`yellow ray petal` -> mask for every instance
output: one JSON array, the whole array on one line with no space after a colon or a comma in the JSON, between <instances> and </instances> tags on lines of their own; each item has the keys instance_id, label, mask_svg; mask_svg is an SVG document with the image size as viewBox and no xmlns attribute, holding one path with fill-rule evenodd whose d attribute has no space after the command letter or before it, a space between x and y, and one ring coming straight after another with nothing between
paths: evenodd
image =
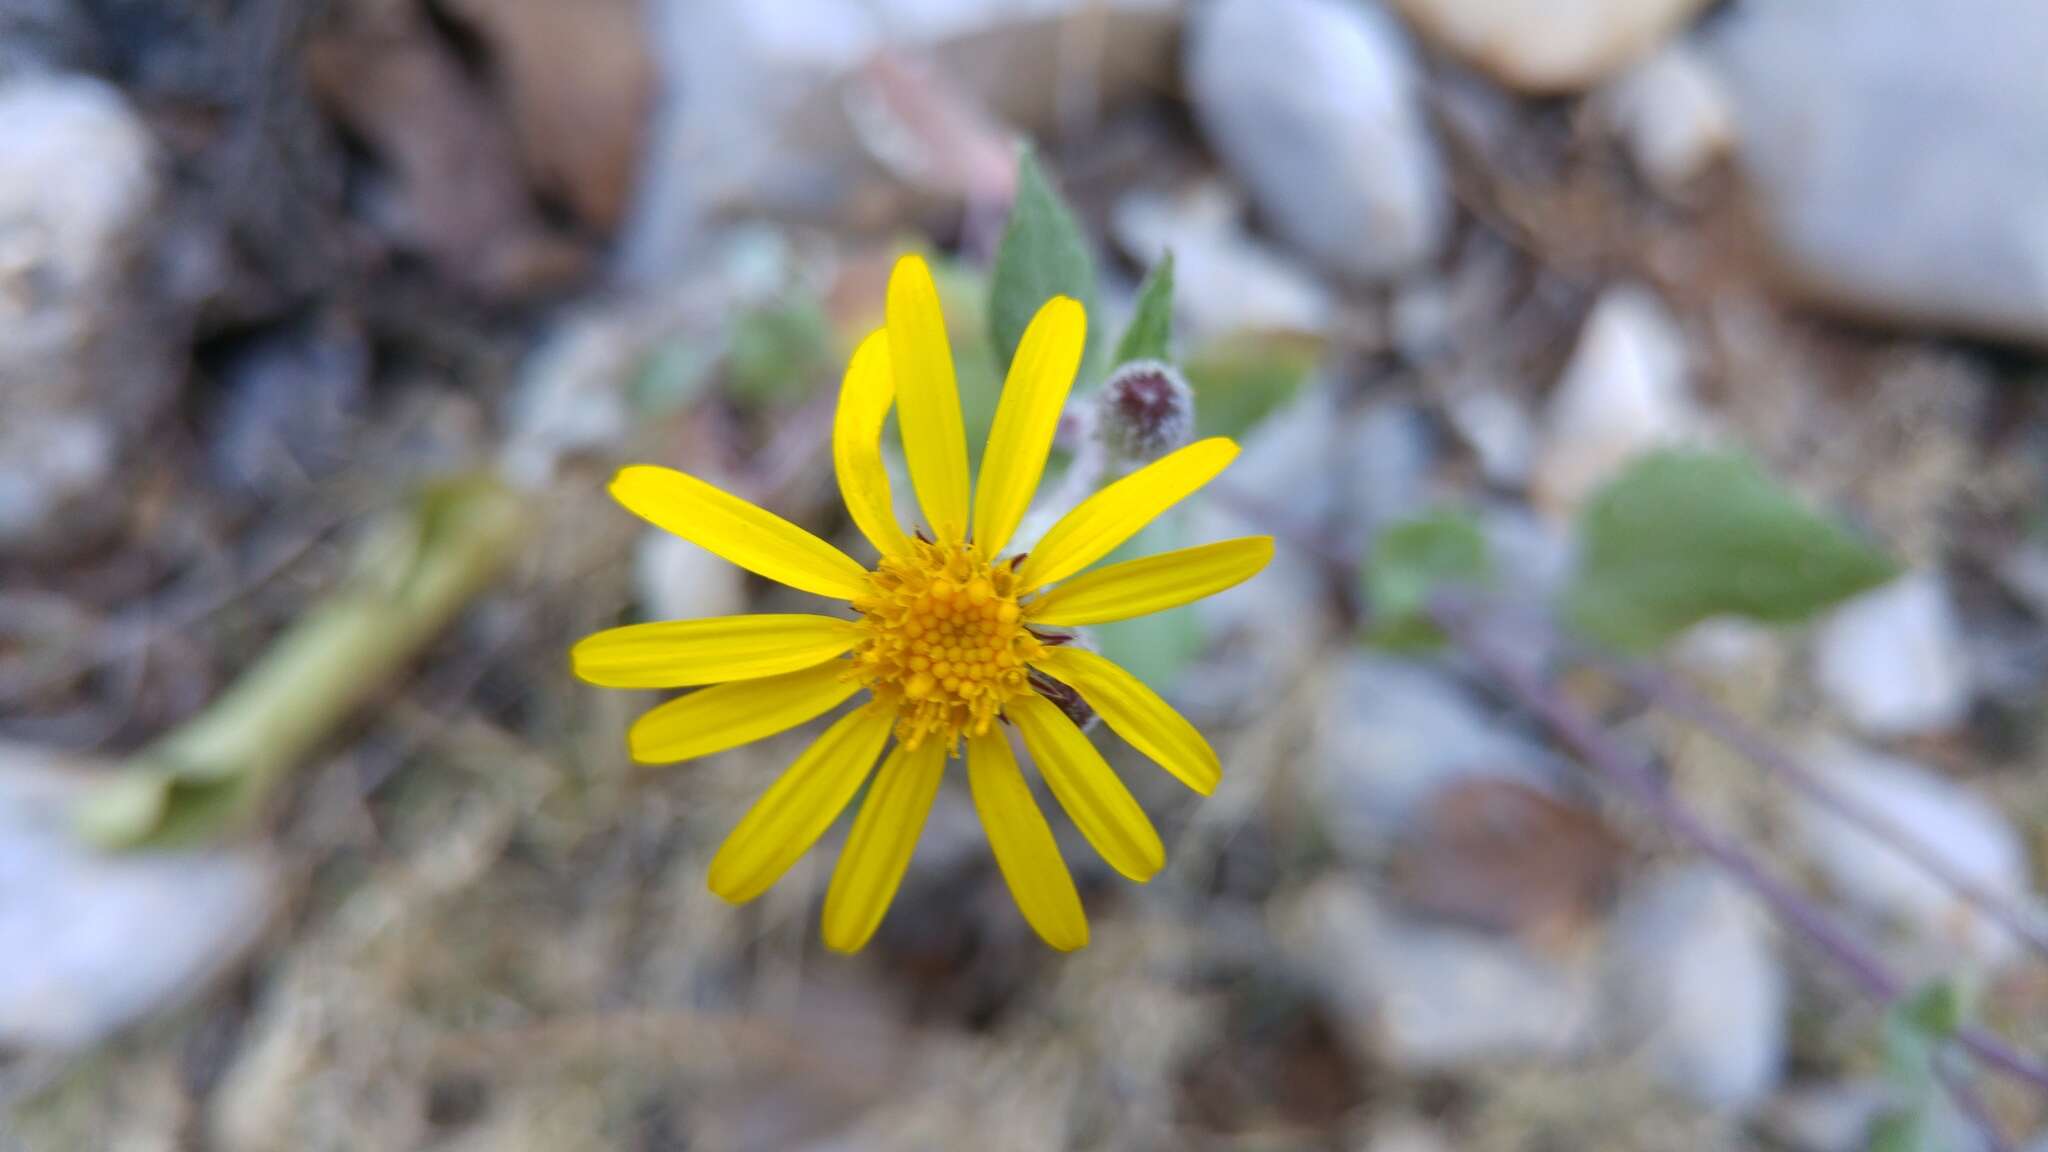
<instances>
[{"instance_id":1,"label":"yellow ray petal","mask_svg":"<svg viewBox=\"0 0 2048 1152\"><path fill-rule=\"evenodd\" d=\"M946 761L946 745L938 740L925 740L915 751L898 746L883 764L865 799L834 873L823 908L822 933L826 946L841 952L855 952L865 945L880 925L904 875L939 786Z\"/></svg>"},{"instance_id":2,"label":"yellow ray petal","mask_svg":"<svg viewBox=\"0 0 2048 1152\"><path fill-rule=\"evenodd\" d=\"M734 904L749 901L764 892L822 836L856 794L873 769L893 725L894 715L879 706L868 706L843 716L801 755L760 798L723 842L712 862L707 879L711 891Z\"/></svg>"},{"instance_id":3,"label":"yellow ray petal","mask_svg":"<svg viewBox=\"0 0 2048 1152\"><path fill-rule=\"evenodd\" d=\"M835 470L843 500L855 523L880 553L887 554L909 552L910 544L896 517L890 483L880 449L881 432L895 393L886 331L878 330L862 341L852 358L842 384L835 415L833 446Z\"/></svg>"},{"instance_id":4,"label":"yellow ray petal","mask_svg":"<svg viewBox=\"0 0 2048 1152\"><path fill-rule=\"evenodd\" d=\"M940 542L953 545L966 537L970 497L966 442L953 365L938 294L926 262L915 254L902 257L891 276L886 303L888 348L897 391L898 419L913 485L925 517Z\"/></svg>"},{"instance_id":5,"label":"yellow ray petal","mask_svg":"<svg viewBox=\"0 0 2048 1152\"><path fill-rule=\"evenodd\" d=\"M608 687L631 688L682 687L761 678L802 670L847 652L861 639L858 626L849 620L810 614L766 614L645 623L610 629L587 637L571 649L573 674L589 683Z\"/></svg>"},{"instance_id":6,"label":"yellow ray petal","mask_svg":"<svg viewBox=\"0 0 2048 1152\"><path fill-rule=\"evenodd\" d=\"M867 591L867 571L836 547L784 519L688 474L656 466L636 465L621 469L611 483L609 491L623 506L652 523L760 575L798 589L825 596L848 600Z\"/></svg>"},{"instance_id":7,"label":"yellow ray petal","mask_svg":"<svg viewBox=\"0 0 2048 1152\"><path fill-rule=\"evenodd\" d=\"M656 764L688 760L762 739L810 720L838 705L859 690L859 684L845 675L848 665L833 659L810 669L761 679L741 681L704 688L658 706L643 714L628 731L628 748L634 761Z\"/></svg>"},{"instance_id":8,"label":"yellow ray petal","mask_svg":"<svg viewBox=\"0 0 2048 1152\"><path fill-rule=\"evenodd\" d=\"M1005 704L1005 714L1016 724L1042 776L1077 827L1111 867L1132 880L1144 883L1164 865L1164 847L1145 813L1089 740L1056 706L1036 695L1025 695Z\"/></svg>"},{"instance_id":9,"label":"yellow ray petal","mask_svg":"<svg viewBox=\"0 0 2048 1152\"><path fill-rule=\"evenodd\" d=\"M1100 559L1182 499L1197 490L1226 468L1239 452L1236 444L1219 436L1191 444L1099 490L1058 521L1029 553L1017 572L1025 592L1066 578Z\"/></svg>"},{"instance_id":10,"label":"yellow ray petal","mask_svg":"<svg viewBox=\"0 0 2048 1152\"><path fill-rule=\"evenodd\" d=\"M1040 481L1055 431L1083 354L1088 319L1081 305L1068 297L1055 297L1042 307L1026 329L1011 364L989 436L975 493L974 535L983 555L992 558L1001 552L1025 514Z\"/></svg>"},{"instance_id":11,"label":"yellow ray petal","mask_svg":"<svg viewBox=\"0 0 2048 1152\"><path fill-rule=\"evenodd\" d=\"M1031 622L1060 626L1078 626L1123 620L1187 604L1233 587L1263 570L1273 555L1272 537L1255 536L1187 548L1108 566L1068 580L1022 608Z\"/></svg>"},{"instance_id":12,"label":"yellow ray petal","mask_svg":"<svg viewBox=\"0 0 2048 1152\"><path fill-rule=\"evenodd\" d=\"M1033 665L1078 692L1112 730L1190 788L1203 795L1212 793L1221 776L1220 760L1196 728L1151 689L1120 666L1100 655L1070 646L1047 648L1044 658L1033 661Z\"/></svg>"},{"instance_id":13,"label":"yellow ray petal","mask_svg":"<svg viewBox=\"0 0 2048 1152\"><path fill-rule=\"evenodd\" d=\"M1050 829L1016 763L1006 737L998 730L969 739L967 753L970 790L998 865L1023 916L1047 944L1061 951L1073 951L1088 944L1088 925L1077 891Z\"/></svg>"}]
</instances>

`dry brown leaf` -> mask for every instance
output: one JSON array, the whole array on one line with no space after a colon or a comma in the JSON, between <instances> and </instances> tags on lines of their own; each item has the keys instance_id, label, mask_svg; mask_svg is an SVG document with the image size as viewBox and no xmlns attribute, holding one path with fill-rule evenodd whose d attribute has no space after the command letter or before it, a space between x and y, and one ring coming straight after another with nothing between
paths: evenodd
<instances>
[{"instance_id":1,"label":"dry brown leaf","mask_svg":"<svg viewBox=\"0 0 2048 1152\"><path fill-rule=\"evenodd\" d=\"M313 89L324 105L391 169L399 188L402 203L401 244L426 254L447 277L493 296L522 297L557 287L581 272L586 260L583 250L545 228L524 182L511 133L413 0L353 0L335 5L332 18L308 48L307 65Z\"/></svg>"},{"instance_id":2,"label":"dry brown leaf","mask_svg":"<svg viewBox=\"0 0 2048 1152\"><path fill-rule=\"evenodd\" d=\"M622 221L633 193L656 82L655 66L646 49L642 0L450 0L452 14L476 31L491 53L494 74L502 80L521 155L533 183L568 206L584 223L608 232Z\"/></svg>"},{"instance_id":3,"label":"dry brown leaf","mask_svg":"<svg viewBox=\"0 0 2048 1152\"><path fill-rule=\"evenodd\" d=\"M1490 930L1513 933L1543 949L1567 949L1611 902L1627 847L1593 811L1560 800L1533 787L1503 779L1481 778L1450 785L1436 794L1422 826L1394 859L1395 884L1403 900L1420 910Z\"/></svg>"}]
</instances>

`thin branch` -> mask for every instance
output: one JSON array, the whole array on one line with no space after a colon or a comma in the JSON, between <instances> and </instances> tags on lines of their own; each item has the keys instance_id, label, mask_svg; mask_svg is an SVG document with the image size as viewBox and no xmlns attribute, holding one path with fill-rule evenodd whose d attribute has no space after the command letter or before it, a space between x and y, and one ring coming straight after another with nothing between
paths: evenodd
<instances>
[{"instance_id":1,"label":"thin branch","mask_svg":"<svg viewBox=\"0 0 2048 1152\"><path fill-rule=\"evenodd\" d=\"M1727 710L1675 678L1647 665L1623 663L1595 655L1592 659L1649 702L1695 724L1769 774L1778 777L1801 794L1878 839L1988 916L2043 958L2048 958L2048 931L1962 871L1898 823L1841 790Z\"/></svg>"},{"instance_id":2,"label":"thin branch","mask_svg":"<svg viewBox=\"0 0 2048 1152\"><path fill-rule=\"evenodd\" d=\"M2013 1146L2004 1134L1994 1113L1967 1073L1954 1067L1938 1053L1933 1062L1935 1076L1963 1114L1979 1131L1983 1138L1986 1152L2010 1152Z\"/></svg>"},{"instance_id":3,"label":"thin branch","mask_svg":"<svg viewBox=\"0 0 2048 1152\"><path fill-rule=\"evenodd\" d=\"M1888 1007L1909 992L1906 984L1878 955L1787 882L1765 869L1748 851L1704 821L1666 786L1647 761L1625 749L1593 718L1519 662L1490 643L1480 619L1470 606L1453 597L1440 597L1430 605L1430 615L1461 652L1496 681L1517 706L1534 716L1596 773L1637 801L1684 843L1714 861L1767 906L1774 916L1836 963L1868 998ZM1956 1033L1952 1042L1985 1066L2048 1095L2048 1068L1980 1027L1966 1026Z\"/></svg>"}]
</instances>

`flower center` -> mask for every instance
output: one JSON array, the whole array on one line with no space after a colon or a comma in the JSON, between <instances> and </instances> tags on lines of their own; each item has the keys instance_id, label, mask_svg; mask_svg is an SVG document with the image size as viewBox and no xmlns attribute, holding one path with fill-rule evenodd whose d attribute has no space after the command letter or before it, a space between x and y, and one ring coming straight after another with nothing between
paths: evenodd
<instances>
[{"instance_id":1,"label":"flower center","mask_svg":"<svg viewBox=\"0 0 2048 1152\"><path fill-rule=\"evenodd\" d=\"M1030 691L1027 662L1044 654L1039 640L1023 627L1011 565L990 566L973 544L951 547L915 540L910 555L884 557L870 576L870 593L854 600L865 635L853 653L856 676L898 714L897 739L912 749L934 735L954 744L964 734L985 734L1007 700Z\"/></svg>"}]
</instances>

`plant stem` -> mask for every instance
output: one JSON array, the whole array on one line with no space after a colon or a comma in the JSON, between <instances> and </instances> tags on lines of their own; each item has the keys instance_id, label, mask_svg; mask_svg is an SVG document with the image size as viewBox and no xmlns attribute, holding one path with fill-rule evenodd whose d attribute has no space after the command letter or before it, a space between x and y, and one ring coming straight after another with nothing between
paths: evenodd
<instances>
[{"instance_id":1,"label":"plant stem","mask_svg":"<svg viewBox=\"0 0 2048 1152\"><path fill-rule=\"evenodd\" d=\"M1678 680L1652 667L1593 656L1593 660L1649 702L1693 723L1770 775L1778 777L1801 794L1878 839L1987 915L2044 958L2048 958L2048 932L1948 861L1899 824L1847 794L1716 703Z\"/></svg>"},{"instance_id":2,"label":"plant stem","mask_svg":"<svg viewBox=\"0 0 2048 1152\"><path fill-rule=\"evenodd\" d=\"M517 548L529 518L520 498L494 479L479 477L440 485L373 529L360 546L354 575L339 589L311 607L210 705L137 756L134 768L111 777L77 811L81 831L104 846L117 847L209 835L252 814L275 784L363 704L388 688L410 660L501 570Z\"/></svg>"},{"instance_id":3,"label":"plant stem","mask_svg":"<svg viewBox=\"0 0 2048 1152\"><path fill-rule=\"evenodd\" d=\"M1796 889L1764 868L1751 854L1696 815L1658 777L1647 761L1625 749L1592 717L1488 640L1482 621L1469 604L1457 597L1440 596L1430 604L1430 616L1464 655L1496 681L1517 706L1534 716L1596 773L1635 799L1680 840L1716 863L1766 905L1776 918L1834 961L1867 997L1888 1008L1908 992L1906 985L1881 958ZM1977 1026L1958 1029L1952 1041L1986 1067L2022 1082L2048 1097L2048 1068Z\"/></svg>"}]
</instances>

